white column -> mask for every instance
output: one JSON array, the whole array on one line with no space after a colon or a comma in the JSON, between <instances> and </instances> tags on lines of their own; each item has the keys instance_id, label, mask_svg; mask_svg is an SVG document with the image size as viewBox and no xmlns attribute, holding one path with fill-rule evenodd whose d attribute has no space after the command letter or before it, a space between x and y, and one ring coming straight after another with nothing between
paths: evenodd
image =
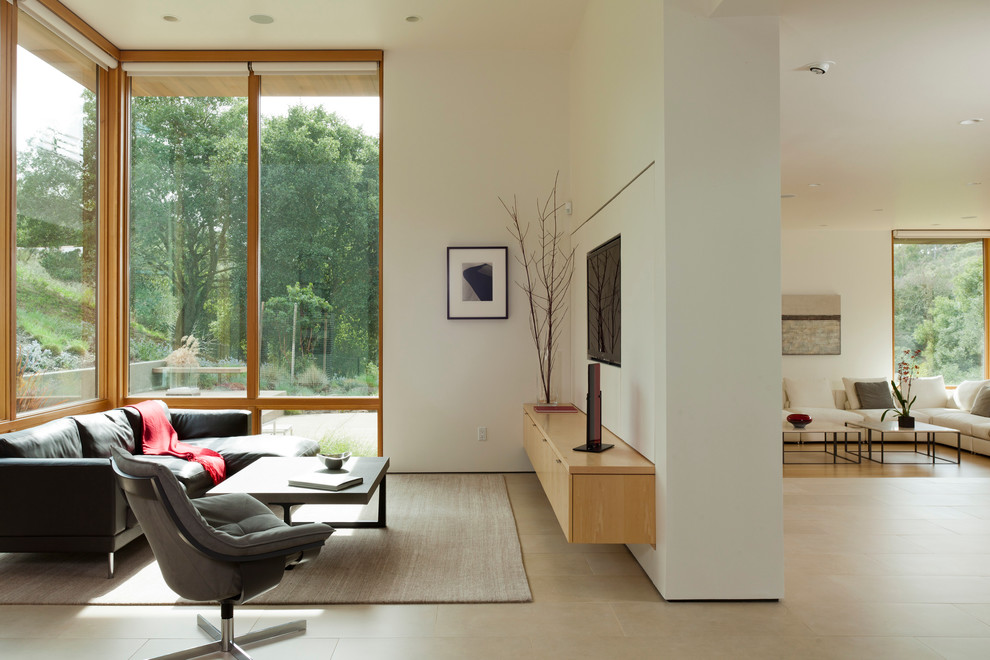
<instances>
[{"instance_id":1,"label":"white column","mask_svg":"<svg viewBox=\"0 0 990 660\"><path fill-rule=\"evenodd\" d=\"M692 0L663 0L663 65L662 196L657 251L665 255L656 271L658 350L656 365L656 458L658 473L658 557L654 558L658 586L666 599L775 599L783 596L782 478L780 454L780 346L779 91L778 19L774 16L711 18Z\"/></svg>"}]
</instances>

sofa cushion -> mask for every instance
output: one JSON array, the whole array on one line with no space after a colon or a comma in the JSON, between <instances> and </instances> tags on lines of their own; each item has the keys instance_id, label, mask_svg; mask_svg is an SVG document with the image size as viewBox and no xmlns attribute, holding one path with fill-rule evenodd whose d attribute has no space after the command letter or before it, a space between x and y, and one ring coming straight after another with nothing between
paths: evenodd
<instances>
[{"instance_id":1,"label":"sofa cushion","mask_svg":"<svg viewBox=\"0 0 990 660\"><path fill-rule=\"evenodd\" d=\"M78 428L75 422L69 418L60 418L35 427L0 435L0 457L9 458L83 458L82 448Z\"/></svg>"},{"instance_id":2,"label":"sofa cushion","mask_svg":"<svg viewBox=\"0 0 990 660\"><path fill-rule=\"evenodd\" d=\"M882 377L858 378L849 378L843 377L842 380L847 399L849 409L869 408L861 405L855 387L856 383L872 383L879 382L886 383L889 379Z\"/></svg>"},{"instance_id":3,"label":"sofa cushion","mask_svg":"<svg viewBox=\"0 0 990 660\"><path fill-rule=\"evenodd\" d=\"M970 436L983 440L990 440L990 419L979 416L974 416L974 419L982 421L974 421L971 425L971 429Z\"/></svg>"},{"instance_id":4,"label":"sofa cushion","mask_svg":"<svg viewBox=\"0 0 990 660\"><path fill-rule=\"evenodd\" d=\"M182 441L190 445L209 448L219 453L224 459L228 476L236 473L261 457L282 457L315 456L320 448L316 441L306 438L293 436L254 435L252 436L240 436L205 438Z\"/></svg>"},{"instance_id":5,"label":"sofa cushion","mask_svg":"<svg viewBox=\"0 0 990 660\"><path fill-rule=\"evenodd\" d=\"M931 417L930 422L933 424L957 430L966 435L973 435L973 422L979 423L986 420L969 412L958 410L944 410L936 411Z\"/></svg>"},{"instance_id":6,"label":"sofa cushion","mask_svg":"<svg viewBox=\"0 0 990 660\"><path fill-rule=\"evenodd\" d=\"M855 388L859 403L859 408L872 409L885 409L894 407L894 403L889 386L885 381L875 382L867 382L859 381L855 383Z\"/></svg>"},{"instance_id":7,"label":"sofa cushion","mask_svg":"<svg viewBox=\"0 0 990 660\"><path fill-rule=\"evenodd\" d=\"M170 413L170 422L175 429L180 440L184 441L192 439L250 435L251 415L249 411L241 410L194 410L172 409Z\"/></svg>"},{"instance_id":8,"label":"sofa cushion","mask_svg":"<svg viewBox=\"0 0 990 660\"><path fill-rule=\"evenodd\" d=\"M979 392L975 398L971 411L972 414L982 417L990 417L990 387L985 387L979 391Z\"/></svg>"},{"instance_id":9,"label":"sofa cushion","mask_svg":"<svg viewBox=\"0 0 990 660\"><path fill-rule=\"evenodd\" d=\"M787 399L791 408L801 407L822 409L836 407L830 384L827 378L814 378L800 379L784 378L784 384L787 395Z\"/></svg>"},{"instance_id":10,"label":"sofa cushion","mask_svg":"<svg viewBox=\"0 0 990 660\"><path fill-rule=\"evenodd\" d=\"M912 407L923 408L942 408L946 406L948 398L944 383L943 376L938 376L913 378L910 389L910 397L916 399Z\"/></svg>"},{"instance_id":11,"label":"sofa cushion","mask_svg":"<svg viewBox=\"0 0 990 660\"><path fill-rule=\"evenodd\" d=\"M87 458L109 458L111 454L110 447L115 446L129 453L135 453L135 437L129 421L122 410L117 409L109 411L84 415L77 415L72 417L78 425L83 454Z\"/></svg>"},{"instance_id":12,"label":"sofa cushion","mask_svg":"<svg viewBox=\"0 0 990 660\"><path fill-rule=\"evenodd\" d=\"M982 389L990 384L990 380L968 380L960 383L956 388L953 394L953 398L956 404L959 409L968 411L972 409L976 397Z\"/></svg>"}]
</instances>

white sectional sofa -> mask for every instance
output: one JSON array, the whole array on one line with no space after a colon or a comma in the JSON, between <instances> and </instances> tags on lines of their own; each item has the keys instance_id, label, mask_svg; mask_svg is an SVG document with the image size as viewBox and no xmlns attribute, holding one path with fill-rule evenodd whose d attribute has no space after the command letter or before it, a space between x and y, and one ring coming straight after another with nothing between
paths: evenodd
<instances>
[{"instance_id":1,"label":"white sectional sofa","mask_svg":"<svg viewBox=\"0 0 990 660\"><path fill-rule=\"evenodd\" d=\"M990 417L973 414L971 410L978 394L985 387L990 387L990 380L965 381L953 389L946 388L941 376L914 379L911 395L918 397L910 412L916 420L958 430L961 434L961 445L963 450L990 456ZM861 408L855 386L855 382L874 382L888 380L883 378L843 378L843 388L834 389L827 378L807 379L784 378L784 419L790 413L805 413L817 421L841 423L866 419L879 420L885 409ZM936 441L943 444L955 446L955 434L936 434ZM822 434L801 434L800 441L822 441ZM896 413L889 413L886 420L896 419ZM798 441L797 434L788 434L789 438Z\"/></svg>"}]
</instances>

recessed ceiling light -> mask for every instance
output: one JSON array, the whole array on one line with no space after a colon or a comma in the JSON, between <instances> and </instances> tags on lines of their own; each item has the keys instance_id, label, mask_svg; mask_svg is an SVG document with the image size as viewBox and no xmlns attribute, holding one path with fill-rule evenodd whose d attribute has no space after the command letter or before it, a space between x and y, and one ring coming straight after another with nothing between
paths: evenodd
<instances>
[{"instance_id":1,"label":"recessed ceiling light","mask_svg":"<svg viewBox=\"0 0 990 660\"><path fill-rule=\"evenodd\" d=\"M798 195L792 194L783 194L779 196L783 199L790 198L794 198Z\"/></svg>"},{"instance_id":2,"label":"recessed ceiling light","mask_svg":"<svg viewBox=\"0 0 990 660\"><path fill-rule=\"evenodd\" d=\"M272 16L261 14L257 14L249 16L249 20L255 23L260 24L270 24L274 22L274 18Z\"/></svg>"},{"instance_id":3,"label":"recessed ceiling light","mask_svg":"<svg viewBox=\"0 0 990 660\"><path fill-rule=\"evenodd\" d=\"M817 226L822 227L827 227L830 225L826 224L820 224Z\"/></svg>"},{"instance_id":4,"label":"recessed ceiling light","mask_svg":"<svg viewBox=\"0 0 990 660\"><path fill-rule=\"evenodd\" d=\"M808 187L820 187L823 185L820 183L810 183L809 182Z\"/></svg>"},{"instance_id":5,"label":"recessed ceiling light","mask_svg":"<svg viewBox=\"0 0 990 660\"><path fill-rule=\"evenodd\" d=\"M936 227L941 226L941 223L931 223L931 225L929 226Z\"/></svg>"},{"instance_id":6,"label":"recessed ceiling light","mask_svg":"<svg viewBox=\"0 0 990 660\"><path fill-rule=\"evenodd\" d=\"M962 125L972 125L981 123L985 120L982 118L969 118L971 119L966 119L959 122Z\"/></svg>"},{"instance_id":7,"label":"recessed ceiling light","mask_svg":"<svg viewBox=\"0 0 990 660\"><path fill-rule=\"evenodd\" d=\"M411 16L406 16L404 20L409 23L417 23L423 20L421 16L415 15L409 15Z\"/></svg>"},{"instance_id":8,"label":"recessed ceiling light","mask_svg":"<svg viewBox=\"0 0 990 660\"><path fill-rule=\"evenodd\" d=\"M885 210L882 208L876 208L872 210L875 212L881 212Z\"/></svg>"},{"instance_id":9,"label":"recessed ceiling light","mask_svg":"<svg viewBox=\"0 0 990 660\"><path fill-rule=\"evenodd\" d=\"M960 219L968 220L971 219L975 219L979 216L972 215L970 216L964 216Z\"/></svg>"},{"instance_id":10,"label":"recessed ceiling light","mask_svg":"<svg viewBox=\"0 0 990 660\"><path fill-rule=\"evenodd\" d=\"M982 185L982 182L976 181L974 182L969 182L964 185L968 186L975 186Z\"/></svg>"},{"instance_id":11,"label":"recessed ceiling light","mask_svg":"<svg viewBox=\"0 0 990 660\"><path fill-rule=\"evenodd\" d=\"M179 17L172 15L165 15L161 17L163 18L162 19L167 22L177 22L180 20Z\"/></svg>"}]
</instances>

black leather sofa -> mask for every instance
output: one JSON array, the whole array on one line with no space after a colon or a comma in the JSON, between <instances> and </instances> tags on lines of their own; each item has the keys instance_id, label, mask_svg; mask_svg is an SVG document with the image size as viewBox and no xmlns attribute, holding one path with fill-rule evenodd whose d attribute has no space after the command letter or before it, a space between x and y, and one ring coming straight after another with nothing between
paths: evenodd
<instances>
[{"instance_id":1,"label":"black leather sofa","mask_svg":"<svg viewBox=\"0 0 990 660\"><path fill-rule=\"evenodd\" d=\"M64 417L32 428L0 435L0 552L91 552L108 554L108 575L113 576L115 552L142 534L117 483L109 458L112 445L134 454L141 454L141 420L134 409L119 408L104 412ZM250 435L251 412L242 410L166 410L181 442L212 448L224 457L228 477L263 456L313 456L318 452L318 444L310 439L292 436ZM214 484L201 464L163 455L146 458L166 465L177 477L190 497L200 497Z\"/></svg>"}]
</instances>

